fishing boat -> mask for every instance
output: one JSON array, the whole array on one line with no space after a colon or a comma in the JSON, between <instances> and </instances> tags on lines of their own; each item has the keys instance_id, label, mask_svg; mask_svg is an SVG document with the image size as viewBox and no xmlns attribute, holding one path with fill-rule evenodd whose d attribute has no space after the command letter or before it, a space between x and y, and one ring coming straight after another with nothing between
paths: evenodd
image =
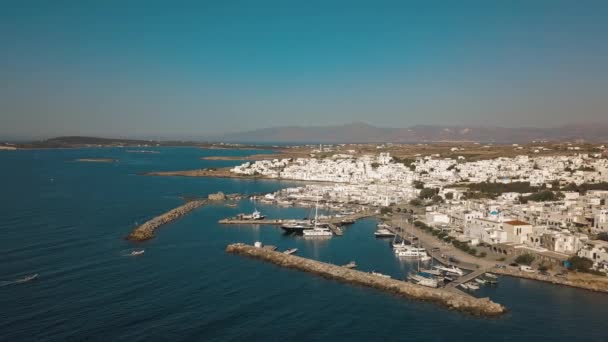
<instances>
[{"instance_id":1,"label":"fishing boat","mask_svg":"<svg viewBox=\"0 0 608 342\"><path fill-rule=\"evenodd\" d=\"M286 250L282 253L289 255L294 254L299 250L296 248L291 248Z\"/></svg>"},{"instance_id":2,"label":"fishing boat","mask_svg":"<svg viewBox=\"0 0 608 342\"><path fill-rule=\"evenodd\" d=\"M238 218L242 220L263 220L265 217L266 216L260 213L256 208L252 214L241 214L237 215Z\"/></svg>"}]
</instances>

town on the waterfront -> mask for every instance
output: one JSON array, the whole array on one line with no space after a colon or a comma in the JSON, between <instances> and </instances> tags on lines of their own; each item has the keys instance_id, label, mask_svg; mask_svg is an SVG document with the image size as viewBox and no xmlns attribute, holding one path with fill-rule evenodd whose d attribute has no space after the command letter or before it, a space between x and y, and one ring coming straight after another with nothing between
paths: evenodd
<instances>
[{"instance_id":1,"label":"town on the waterfront","mask_svg":"<svg viewBox=\"0 0 608 342\"><path fill-rule=\"evenodd\" d=\"M0 199L0 341L14 341L454 341L608 341L608 115L608 1L387 1L261 1L7 1L0 12L0 177L3 181Z\"/></svg>"},{"instance_id":2,"label":"town on the waterfront","mask_svg":"<svg viewBox=\"0 0 608 342\"><path fill-rule=\"evenodd\" d=\"M247 161L232 168L173 172L149 173L154 175L249 178L303 181L301 186L287 187L272 193L227 196L221 193L210 195L208 200L229 202L246 197L258 204L285 207L307 207L312 210L306 218L267 217L258 210L223 219L218 222L225 225L270 225L281 229L286 233L314 239L324 239L342 236L351 223L365 217L374 217L379 221L375 238L390 239L395 257L412 260L419 264L414 271L402 275L400 280L424 287L447 290L449 294L441 298L472 294L481 287L498 284L497 274L529 279L608 293L608 210L605 202L608 197L608 148L600 144L582 147L575 143L565 143L561 153L543 157L539 152L551 150L541 144L525 148L517 144L498 147L503 150L512 150L516 155L469 161L462 155L444 157L438 153L427 155L419 152L410 158L393 157L389 152L381 152L386 145L376 144L377 154L367 144L364 152L339 144L311 146L307 157L290 157ZM444 150L457 154L466 150L462 145L454 144ZM313 267L303 268L306 272L321 273ZM262 259L273 262L276 258L266 255ZM265 253L270 253L276 248L268 245ZM486 311L469 308L471 312L482 313ZM324 209L327 213L319 216L318 209ZM281 265L286 257L278 255ZM417 297L404 290L403 295ZM371 272L382 279L384 274ZM256 246L263 247L263 241L258 241ZM354 260L349 268L357 267ZM458 305L466 312L466 305Z\"/></svg>"}]
</instances>

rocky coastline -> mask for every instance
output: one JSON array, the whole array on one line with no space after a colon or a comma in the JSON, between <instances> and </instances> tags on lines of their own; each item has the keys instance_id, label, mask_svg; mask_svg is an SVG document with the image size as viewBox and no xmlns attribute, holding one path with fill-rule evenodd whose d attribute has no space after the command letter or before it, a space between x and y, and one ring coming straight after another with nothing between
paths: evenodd
<instances>
[{"instance_id":1,"label":"rocky coastline","mask_svg":"<svg viewBox=\"0 0 608 342\"><path fill-rule=\"evenodd\" d=\"M570 273L562 278L551 275L545 275L538 273L525 272L519 270L495 268L490 272L502 275L527 279L551 283L551 284L560 285L576 288L588 290L596 292L608 293L608 279L586 274L576 273Z\"/></svg>"},{"instance_id":2,"label":"rocky coastline","mask_svg":"<svg viewBox=\"0 0 608 342\"><path fill-rule=\"evenodd\" d=\"M328 278L378 289L413 299L435 302L450 309L459 311L479 316L497 316L506 312L506 308L500 304L492 302L489 298L478 298L442 289L434 289L416 285L403 281L381 277L364 272L346 268L305 258L299 257L239 243L228 245L226 249L228 253L254 258L270 262L282 267L290 268L315 274Z\"/></svg>"}]
</instances>

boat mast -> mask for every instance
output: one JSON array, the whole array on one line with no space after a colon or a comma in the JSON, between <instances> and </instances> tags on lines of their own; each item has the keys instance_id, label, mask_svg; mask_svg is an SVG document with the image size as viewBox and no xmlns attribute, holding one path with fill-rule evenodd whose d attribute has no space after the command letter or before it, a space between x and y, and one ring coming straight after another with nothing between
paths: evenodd
<instances>
[{"instance_id":1,"label":"boat mast","mask_svg":"<svg viewBox=\"0 0 608 342\"><path fill-rule=\"evenodd\" d=\"M315 215L314 226L315 230L317 228L318 212L318 200L319 202L318 196L317 196L315 208Z\"/></svg>"}]
</instances>

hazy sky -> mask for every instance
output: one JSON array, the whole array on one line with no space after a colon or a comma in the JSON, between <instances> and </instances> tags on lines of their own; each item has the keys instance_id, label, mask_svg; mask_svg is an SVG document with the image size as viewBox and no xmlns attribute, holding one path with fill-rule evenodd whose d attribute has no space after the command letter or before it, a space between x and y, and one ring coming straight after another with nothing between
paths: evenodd
<instances>
[{"instance_id":1,"label":"hazy sky","mask_svg":"<svg viewBox=\"0 0 608 342\"><path fill-rule=\"evenodd\" d=\"M381 126L408 126L418 124L447 124L523 126L549 126L575 122L608 121L608 1L561 0L482 1L286 1L148 1L2 1L0 12L0 137L69 135L142 136L200 135L284 125L327 125L362 121Z\"/></svg>"}]
</instances>

